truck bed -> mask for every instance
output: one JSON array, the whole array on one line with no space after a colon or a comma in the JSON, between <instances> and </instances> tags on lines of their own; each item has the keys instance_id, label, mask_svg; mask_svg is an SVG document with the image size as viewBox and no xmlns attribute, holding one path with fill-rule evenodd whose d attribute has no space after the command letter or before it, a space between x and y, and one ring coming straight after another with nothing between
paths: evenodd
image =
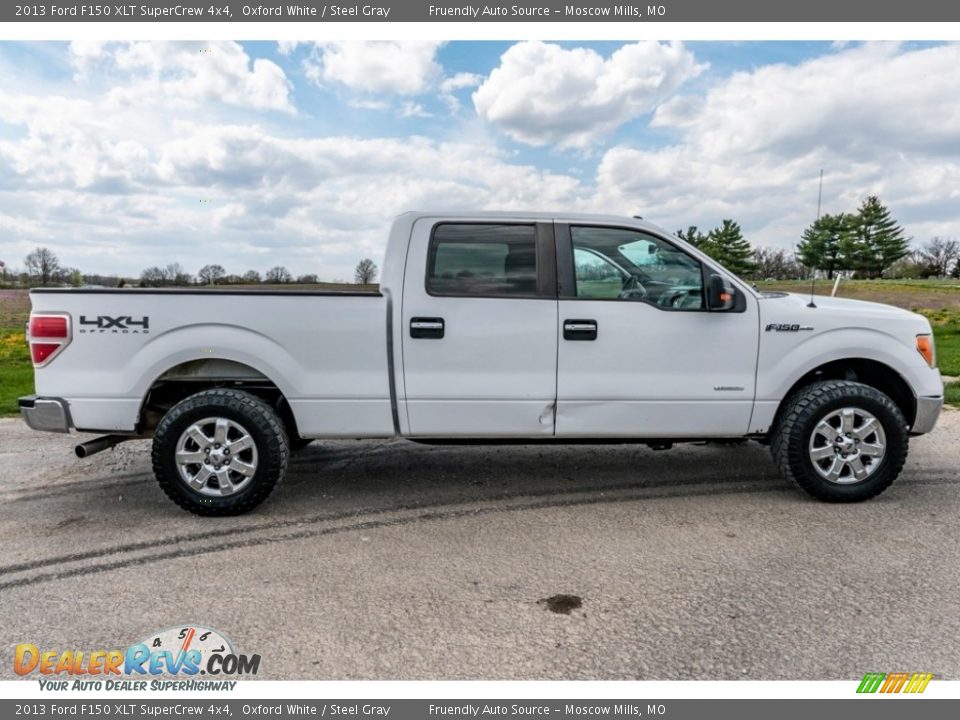
<instances>
[{"instance_id":1,"label":"truck bed","mask_svg":"<svg viewBox=\"0 0 960 720\"><path fill-rule=\"evenodd\" d=\"M394 431L391 402L391 369L388 360L388 302L379 292L358 292L185 289L40 289L30 292L34 312L67 312L71 318L71 340L63 351L36 372L36 393L68 400L73 423L78 429L127 433L135 430L144 396L154 384L167 378L186 381L210 360L240 376L263 377L277 386L288 401L302 436L390 436Z\"/></svg>"}]
</instances>

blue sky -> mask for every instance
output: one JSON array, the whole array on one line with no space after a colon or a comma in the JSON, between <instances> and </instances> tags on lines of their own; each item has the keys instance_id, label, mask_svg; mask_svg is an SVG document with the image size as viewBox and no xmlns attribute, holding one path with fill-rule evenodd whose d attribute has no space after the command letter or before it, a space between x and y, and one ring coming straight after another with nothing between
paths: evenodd
<instances>
[{"instance_id":1,"label":"blue sky","mask_svg":"<svg viewBox=\"0 0 960 720\"><path fill-rule=\"evenodd\" d=\"M815 212L817 177L824 168L824 211L853 210L864 195L878 193L919 243L935 235L960 236L960 45L781 42L457 42L217 43L0 42L0 258L13 268L37 244L54 248L65 264L89 271L137 275L146 266L178 261L191 271L215 261L234 274L284 264L296 275L314 273L325 279L350 278L355 261L368 254L379 261L391 216L408 209L443 208L577 210L640 214L673 230L693 223L707 229L732 216L755 245L791 248Z\"/></svg>"}]
</instances>

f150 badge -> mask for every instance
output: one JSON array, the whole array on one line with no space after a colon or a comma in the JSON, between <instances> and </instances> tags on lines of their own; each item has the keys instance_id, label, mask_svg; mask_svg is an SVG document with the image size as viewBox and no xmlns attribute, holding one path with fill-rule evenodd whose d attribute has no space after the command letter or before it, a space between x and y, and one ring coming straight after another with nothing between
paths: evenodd
<instances>
[{"instance_id":1,"label":"f150 badge","mask_svg":"<svg viewBox=\"0 0 960 720\"><path fill-rule=\"evenodd\" d=\"M109 316L101 315L91 319L81 314L79 322L79 330L80 334L93 333L100 334L104 333L123 334L149 334L149 316L144 316L137 320L130 316Z\"/></svg>"},{"instance_id":2,"label":"f150 badge","mask_svg":"<svg viewBox=\"0 0 960 720\"><path fill-rule=\"evenodd\" d=\"M771 323L766 325L765 331L787 332L810 331L814 329L812 326L802 326L798 324L789 324Z\"/></svg>"}]
</instances>

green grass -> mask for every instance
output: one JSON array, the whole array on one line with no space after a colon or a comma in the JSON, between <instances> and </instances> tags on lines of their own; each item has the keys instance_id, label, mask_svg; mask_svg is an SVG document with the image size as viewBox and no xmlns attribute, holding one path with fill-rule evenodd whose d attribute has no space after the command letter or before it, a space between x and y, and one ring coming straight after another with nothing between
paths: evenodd
<instances>
[{"instance_id":1,"label":"green grass","mask_svg":"<svg viewBox=\"0 0 960 720\"><path fill-rule=\"evenodd\" d=\"M950 376L960 376L960 312L919 310L918 312L928 318L934 330L937 362L942 374Z\"/></svg>"},{"instance_id":2,"label":"green grass","mask_svg":"<svg viewBox=\"0 0 960 720\"><path fill-rule=\"evenodd\" d=\"M17 398L32 393L34 385L33 370L22 327L0 329L0 389L0 416L18 414Z\"/></svg>"},{"instance_id":3,"label":"green grass","mask_svg":"<svg viewBox=\"0 0 960 720\"><path fill-rule=\"evenodd\" d=\"M945 402L955 407L960 408L960 381L946 384L945 387Z\"/></svg>"}]
</instances>

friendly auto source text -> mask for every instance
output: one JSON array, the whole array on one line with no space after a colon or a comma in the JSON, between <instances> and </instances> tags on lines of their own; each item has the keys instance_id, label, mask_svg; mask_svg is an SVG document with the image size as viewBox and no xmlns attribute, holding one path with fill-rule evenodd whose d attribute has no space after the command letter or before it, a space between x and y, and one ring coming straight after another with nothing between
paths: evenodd
<instances>
[{"instance_id":1,"label":"friendly auto source text","mask_svg":"<svg viewBox=\"0 0 960 720\"><path fill-rule=\"evenodd\" d=\"M504 6L474 5L456 6L438 6L430 5L427 11L431 17L445 18L514 17L613 17L623 19L639 19L645 17L663 17L666 13L666 7L662 5L617 5L610 7L586 7L567 5L557 7L543 6L522 6L516 5Z\"/></svg>"}]
</instances>

